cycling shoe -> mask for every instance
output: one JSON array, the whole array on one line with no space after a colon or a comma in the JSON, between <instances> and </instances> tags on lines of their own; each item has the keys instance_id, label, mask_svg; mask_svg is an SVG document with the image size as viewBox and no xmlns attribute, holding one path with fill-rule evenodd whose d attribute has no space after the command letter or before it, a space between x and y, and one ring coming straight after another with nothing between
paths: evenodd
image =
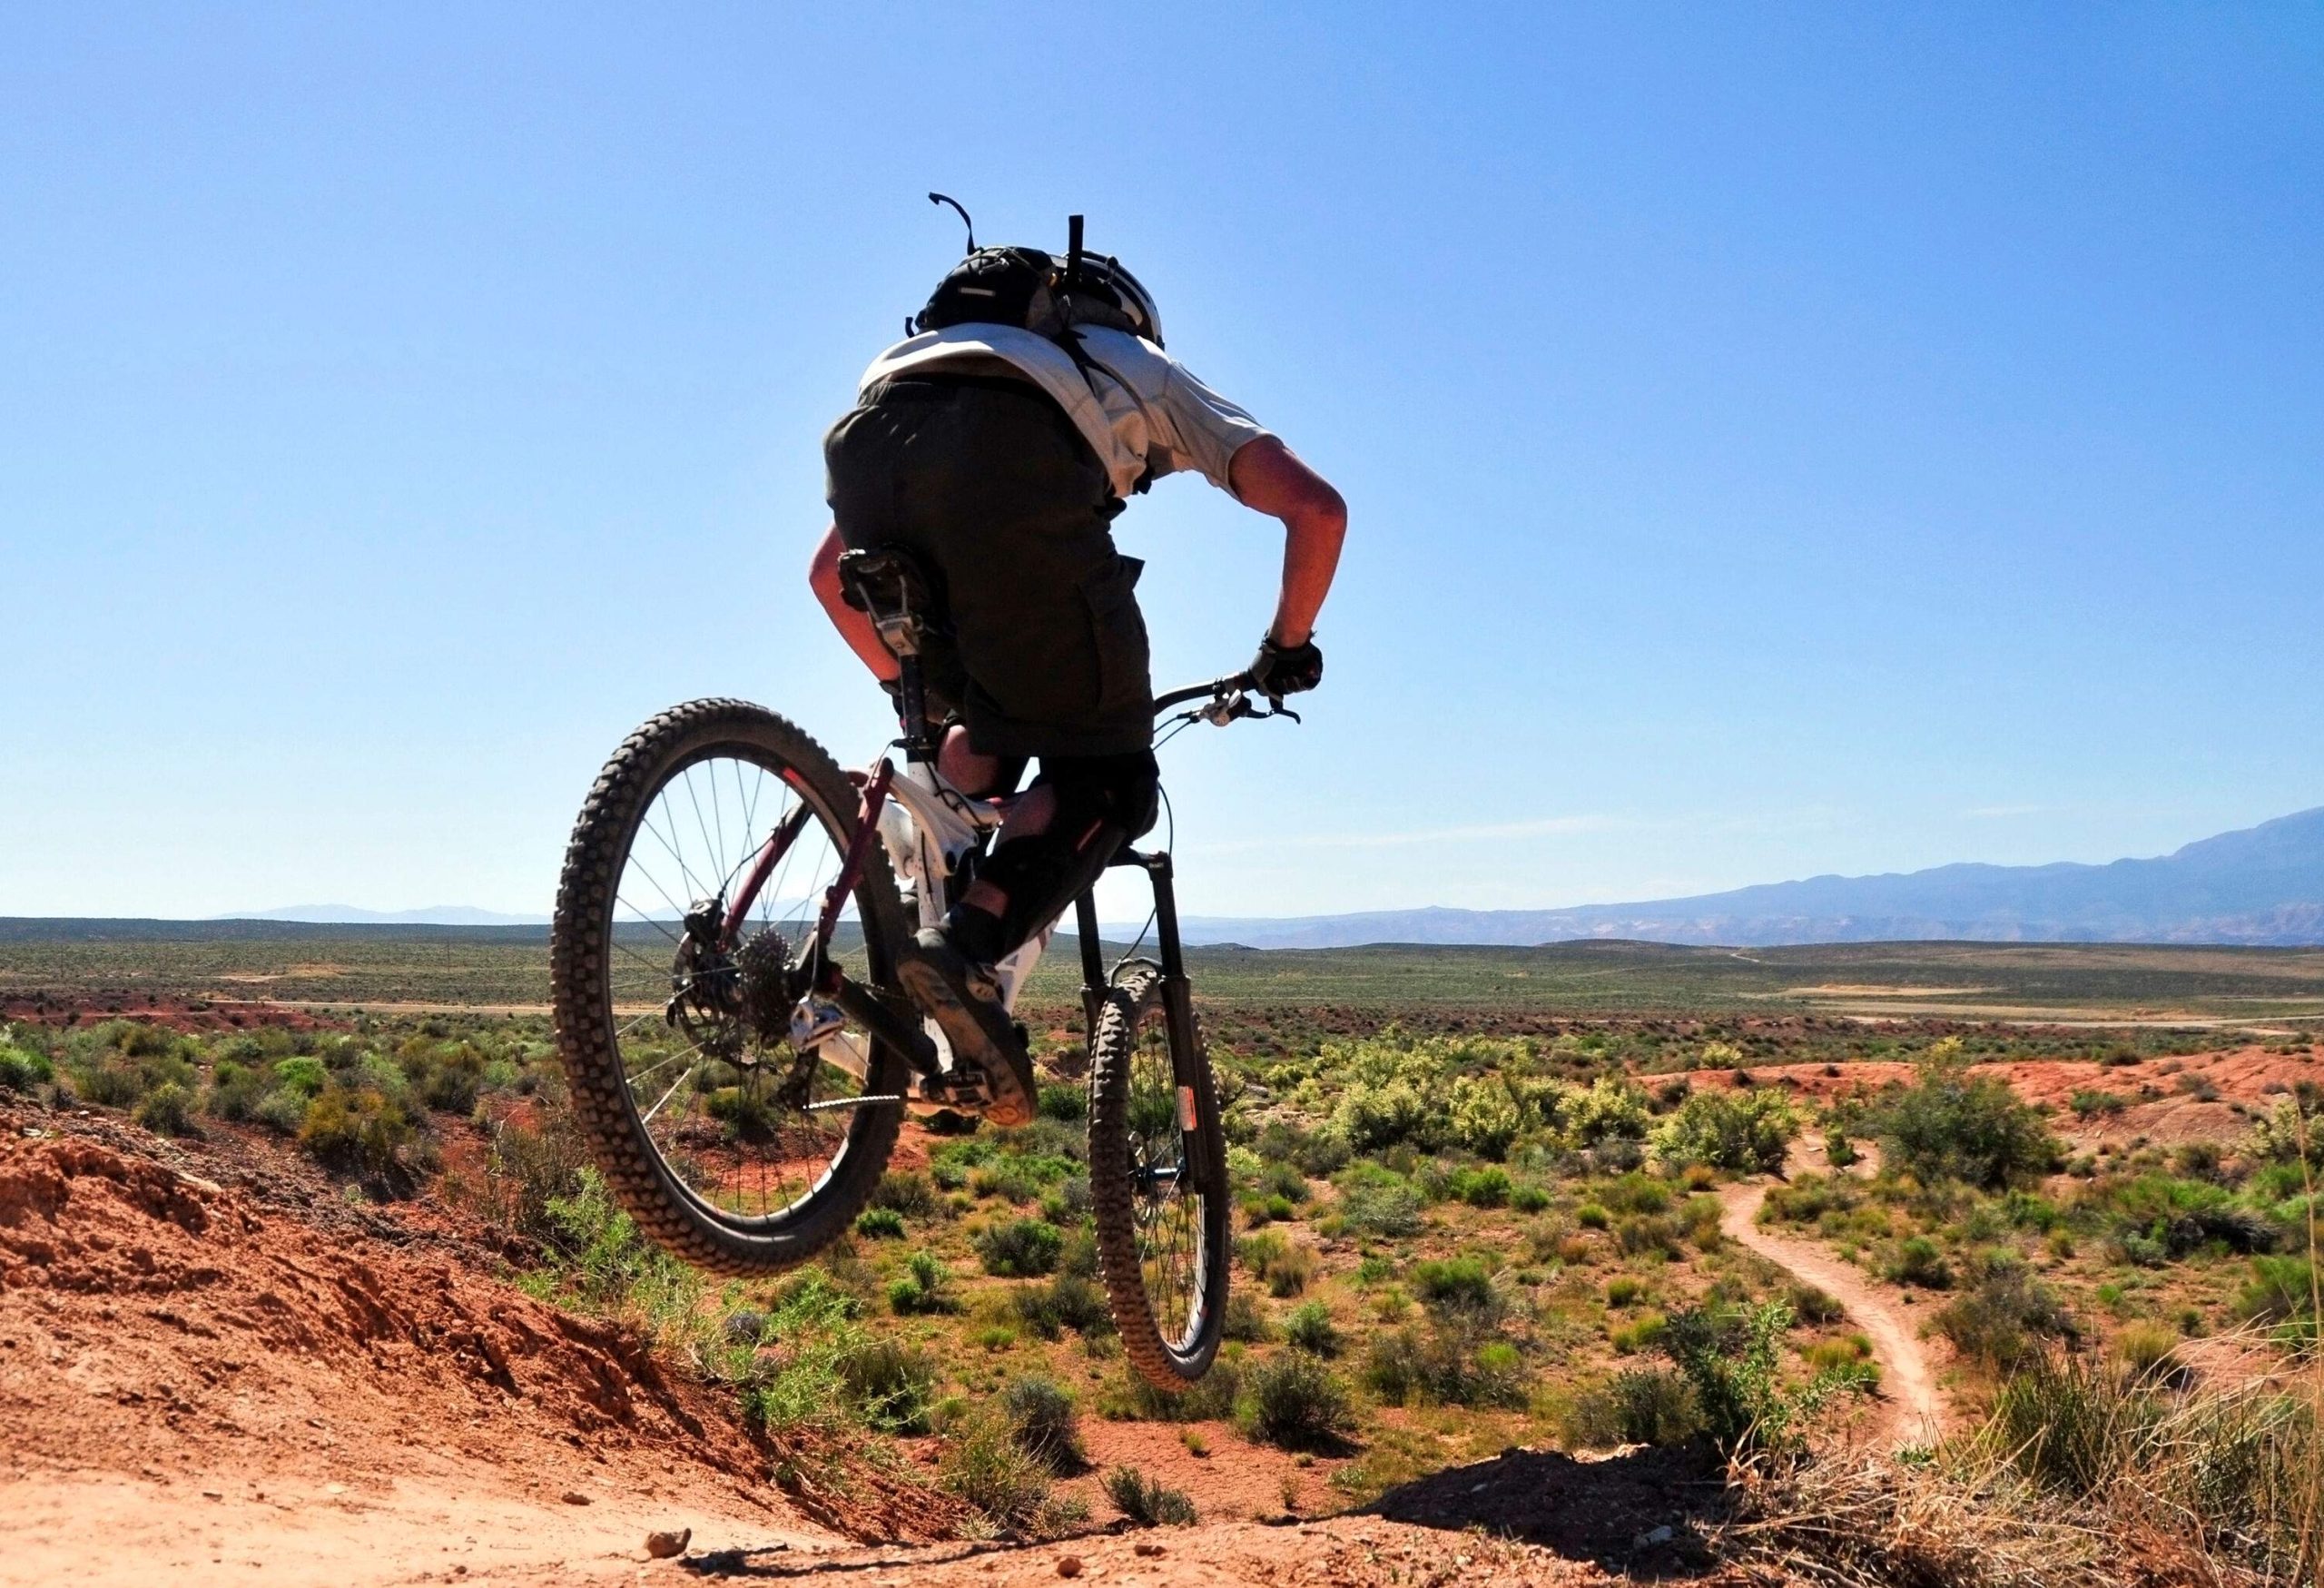
<instances>
[{"instance_id":1,"label":"cycling shoe","mask_svg":"<svg viewBox=\"0 0 2324 1588\"><path fill-rule=\"evenodd\" d=\"M973 1065L984 1074L992 1096L982 1115L999 1126L1014 1127L1030 1123L1036 1113L1036 1082L1029 1055L1000 997L998 984L987 969L980 968L960 953L937 927L922 929L899 957L898 976L918 1008L941 1028L957 1062Z\"/></svg>"}]
</instances>

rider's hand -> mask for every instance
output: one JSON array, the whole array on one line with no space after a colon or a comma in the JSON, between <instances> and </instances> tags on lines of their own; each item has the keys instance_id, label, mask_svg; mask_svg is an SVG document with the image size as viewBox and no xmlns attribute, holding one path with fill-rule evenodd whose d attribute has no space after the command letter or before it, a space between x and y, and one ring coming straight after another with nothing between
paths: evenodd
<instances>
[{"instance_id":1,"label":"rider's hand","mask_svg":"<svg viewBox=\"0 0 2324 1588\"><path fill-rule=\"evenodd\" d=\"M1324 666L1322 652L1311 637L1298 646L1280 646L1271 634L1264 637L1249 670L1256 690L1275 699L1316 688L1322 679Z\"/></svg>"}]
</instances>

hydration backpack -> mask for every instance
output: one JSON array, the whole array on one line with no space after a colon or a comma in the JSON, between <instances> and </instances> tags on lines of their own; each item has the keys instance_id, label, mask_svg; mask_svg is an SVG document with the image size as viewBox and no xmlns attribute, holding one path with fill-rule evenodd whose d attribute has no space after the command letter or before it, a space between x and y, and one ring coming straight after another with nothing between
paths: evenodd
<instances>
[{"instance_id":1,"label":"hydration backpack","mask_svg":"<svg viewBox=\"0 0 2324 1588\"><path fill-rule=\"evenodd\" d=\"M910 332L924 332L965 323L1000 324L1031 330L1059 343L1081 365L1084 357L1070 328L1088 323L1136 332L1140 329L1124 309L1119 293L1104 270L1084 267L1082 242L1085 218L1076 214L1068 220L1068 252L1063 261L1039 249L1015 246L977 248L970 227L968 254L940 280L924 308L907 322ZM931 201L959 204L933 193Z\"/></svg>"}]
</instances>

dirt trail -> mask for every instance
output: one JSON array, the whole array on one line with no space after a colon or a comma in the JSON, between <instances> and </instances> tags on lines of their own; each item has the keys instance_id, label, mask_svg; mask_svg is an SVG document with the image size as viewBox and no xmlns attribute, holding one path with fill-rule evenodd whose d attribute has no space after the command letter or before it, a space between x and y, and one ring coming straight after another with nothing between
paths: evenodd
<instances>
[{"instance_id":1,"label":"dirt trail","mask_svg":"<svg viewBox=\"0 0 2324 1588\"><path fill-rule=\"evenodd\" d=\"M1807 1241L1773 1235L1755 1222L1770 1188L1765 1180L1729 1186L1722 1191L1724 1233L1735 1241L1837 1298L1870 1340L1882 1373L1882 1415L1875 1427L1878 1442L1888 1446L1931 1443L1945 1428L1945 1415L1926 1350L1907 1317L1855 1268Z\"/></svg>"}]
</instances>

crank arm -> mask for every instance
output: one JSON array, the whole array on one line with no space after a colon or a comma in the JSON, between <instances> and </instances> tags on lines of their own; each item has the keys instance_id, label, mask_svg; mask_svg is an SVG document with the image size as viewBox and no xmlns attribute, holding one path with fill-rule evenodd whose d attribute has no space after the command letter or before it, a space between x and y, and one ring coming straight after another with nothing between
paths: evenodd
<instances>
[{"instance_id":1,"label":"crank arm","mask_svg":"<svg viewBox=\"0 0 2324 1588\"><path fill-rule=\"evenodd\" d=\"M883 998L842 974L828 981L821 991L844 1011L851 1020L895 1050L913 1070L927 1077L940 1073L935 1044L914 1015L909 1017L893 1009Z\"/></svg>"}]
</instances>

